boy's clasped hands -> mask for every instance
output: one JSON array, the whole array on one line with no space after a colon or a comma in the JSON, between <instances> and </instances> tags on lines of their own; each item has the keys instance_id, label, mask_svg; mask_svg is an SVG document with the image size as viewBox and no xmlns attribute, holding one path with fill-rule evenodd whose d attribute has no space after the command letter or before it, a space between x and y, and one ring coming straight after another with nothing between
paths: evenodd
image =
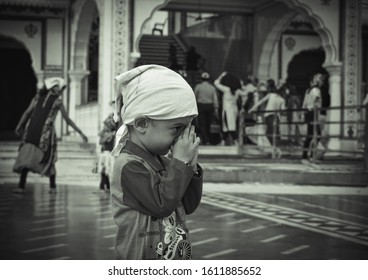
<instances>
[{"instance_id":1,"label":"boy's clasped hands","mask_svg":"<svg viewBox=\"0 0 368 280\"><path fill-rule=\"evenodd\" d=\"M172 156L177 159L186 163L191 167L192 167L195 172L197 172L198 149L200 142L200 138L196 136L195 127L189 123L178 137L176 141L172 147Z\"/></svg>"}]
</instances>

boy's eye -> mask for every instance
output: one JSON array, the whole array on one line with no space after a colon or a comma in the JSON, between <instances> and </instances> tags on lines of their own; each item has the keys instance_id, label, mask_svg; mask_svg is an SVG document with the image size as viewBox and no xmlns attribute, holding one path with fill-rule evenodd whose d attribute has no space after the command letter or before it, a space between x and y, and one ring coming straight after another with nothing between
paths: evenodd
<instances>
[{"instance_id":1,"label":"boy's eye","mask_svg":"<svg viewBox=\"0 0 368 280\"><path fill-rule=\"evenodd\" d=\"M181 131L183 127L182 126L179 126L171 128L174 133L177 133Z\"/></svg>"}]
</instances>

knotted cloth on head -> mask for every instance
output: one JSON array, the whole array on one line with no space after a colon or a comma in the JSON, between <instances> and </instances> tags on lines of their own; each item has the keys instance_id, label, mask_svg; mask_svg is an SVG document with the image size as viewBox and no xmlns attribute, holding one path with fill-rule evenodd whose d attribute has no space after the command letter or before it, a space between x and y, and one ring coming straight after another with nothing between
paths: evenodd
<instances>
[{"instance_id":1,"label":"knotted cloth on head","mask_svg":"<svg viewBox=\"0 0 368 280\"><path fill-rule=\"evenodd\" d=\"M123 98L123 106L121 112L123 124L117 133L117 143L119 136L124 137L127 133L126 125L132 124L137 117L144 116L154 120L168 120L182 117L193 116L193 117L198 115L197 105L194 93L190 86L181 75L163 66L155 65L143 65L121 74L115 77L116 87Z\"/></svg>"},{"instance_id":2,"label":"knotted cloth on head","mask_svg":"<svg viewBox=\"0 0 368 280\"><path fill-rule=\"evenodd\" d=\"M44 80L44 83L47 90L49 90L55 86L59 85L58 86L62 89L66 86L65 80L59 77L51 77L53 78L48 78Z\"/></svg>"}]
</instances>

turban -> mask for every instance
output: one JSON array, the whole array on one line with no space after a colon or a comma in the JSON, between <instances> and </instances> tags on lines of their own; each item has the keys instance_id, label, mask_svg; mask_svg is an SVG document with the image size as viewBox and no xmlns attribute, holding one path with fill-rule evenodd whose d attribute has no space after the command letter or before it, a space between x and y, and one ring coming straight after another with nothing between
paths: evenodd
<instances>
[{"instance_id":1,"label":"turban","mask_svg":"<svg viewBox=\"0 0 368 280\"><path fill-rule=\"evenodd\" d=\"M118 90L118 94L122 94L123 104L121 115L123 123L117 134L117 142L119 136L124 136L127 134L126 125L132 124L137 117L144 116L154 120L168 120L183 117L198 115L197 105L194 93L190 86L181 75L165 67L157 65L143 65L123 73L115 77L116 87Z\"/></svg>"},{"instance_id":2,"label":"turban","mask_svg":"<svg viewBox=\"0 0 368 280\"><path fill-rule=\"evenodd\" d=\"M63 89L66 85L65 81L61 78L57 77L51 77L53 78L49 78L45 79L44 83L47 90L49 90L55 86L59 85L60 89Z\"/></svg>"}]
</instances>

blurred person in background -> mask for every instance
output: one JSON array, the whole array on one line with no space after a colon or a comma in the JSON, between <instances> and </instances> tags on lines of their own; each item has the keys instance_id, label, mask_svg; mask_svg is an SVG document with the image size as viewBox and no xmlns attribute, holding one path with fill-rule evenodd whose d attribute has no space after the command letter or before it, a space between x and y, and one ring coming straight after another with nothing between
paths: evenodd
<instances>
[{"instance_id":1,"label":"blurred person in background","mask_svg":"<svg viewBox=\"0 0 368 280\"><path fill-rule=\"evenodd\" d=\"M285 98L286 108L287 109L286 113L287 133L287 137L289 144L295 145L299 145L301 140L300 139L300 133L298 124L295 124L295 122L299 122L300 118L300 111L298 111L301 107L301 101L297 94L296 89L293 85L288 83L284 83L279 90L281 95Z\"/></svg>"},{"instance_id":2,"label":"blurred person in background","mask_svg":"<svg viewBox=\"0 0 368 280\"><path fill-rule=\"evenodd\" d=\"M15 131L17 135L22 136L22 140L17 158L13 168L14 172L20 173L20 179L18 187L14 192L17 193L24 193L27 176L29 171L39 174L43 176L48 176L50 180L50 193L56 193L56 184L55 180L56 174L55 163L57 159L57 144L54 123L59 110L67 124L80 134L84 142L89 141L83 133L73 121L69 118L62 101L62 93L66 87L65 81L61 78L55 77L45 79L44 85L35 96L32 100L29 106L23 114L17 126Z\"/></svg>"},{"instance_id":3,"label":"blurred person in background","mask_svg":"<svg viewBox=\"0 0 368 280\"><path fill-rule=\"evenodd\" d=\"M266 133L267 137L272 145L275 146L277 143L275 143L273 135L276 134L276 142L279 140L280 136L279 125L281 112L276 112L285 109L285 100L275 86L275 82L272 78L267 81L267 95L258 101L250 110L250 112L254 112L258 107L264 103L266 103L265 111L264 116L266 124Z\"/></svg>"},{"instance_id":4,"label":"blurred person in background","mask_svg":"<svg viewBox=\"0 0 368 280\"><path fill-rule=\"evenodd\" d=\"M115 106L115 101L110 103L111 107L111 111L112 111L104 121L103 123L103 127L99 134L99 143L101 147L98 164L98 172L100 173L101 177L100 181L99 190L107 192L110 190L110 179L112 171L113 163L113 157L110 155L115 145L115 136L116 132L120 125L114 121L113 114L114 116L113 109L114 104Z\"/></svg>"},{"instance_id":5,"label":"blurred person in background","mask_svg":"<svg viewBox=\"0 0 368 280\"><path fill-rule=\"evenodd\" d=\"M314 122L318 122L320 114L318 110L316 117L314 113L314 109L321 109L322 103L321 88L323 84L323 75L320 73L316 73L313 77L311 81L310 86L306 91L302 107L304 109L306 109L304 120L307 125L307 130L303 147L302 160L303 163L308 163L313 157L313 149L311 149L310 145L313 139L314 133ZM321 136L321 129L318 123L315 126L317 136L315 145L317 146L320 140Z\"/></svg>"},{"instance_id":6,"label":"blurred person in background","mask_svg":"<svg viewBox=\"0 0 368 280\"><path fill-rule=\"evenodd\" d=\"M258 82L258 78L257 78L252 75L251 75L247 77L247 78L244 85L242 85L242 89L240 95L241 99L241 103L240 108L241 106L242 108L247 100L249 92L250 93L255 93L257 90Z\"/></svg>"},{"instance_id":7,"label":"blurred person in background","mask_svg":"<svg viewBox=\"0 0 368 280\"><path fill-rule=\"evenodd\" d=\"M199 132L202 144L207 145L210 143L210 128L211 122L214 117L218 117L218 110L219 106L216 88L209 82L210 75L206 72L201 74L202 82L195 86L194 91L196 98L198 109Z\"/></svg>"},{"instance_id":8,"label":"blurred person in background","mask_svg":"<svg viewBox=\"0 0 368 280\"><path fill-rule=\"evenodd\" d=\"M224 134L225 144L228 145L234 145L237 138L237 126L238 110L238 106L237 101L240 96L241 90L241 83L239 79L233 75L226 72L222 72L219 77L215 80L214 85L223 93L222 98L222 130Z\"/></svg>"}]
</instances>

